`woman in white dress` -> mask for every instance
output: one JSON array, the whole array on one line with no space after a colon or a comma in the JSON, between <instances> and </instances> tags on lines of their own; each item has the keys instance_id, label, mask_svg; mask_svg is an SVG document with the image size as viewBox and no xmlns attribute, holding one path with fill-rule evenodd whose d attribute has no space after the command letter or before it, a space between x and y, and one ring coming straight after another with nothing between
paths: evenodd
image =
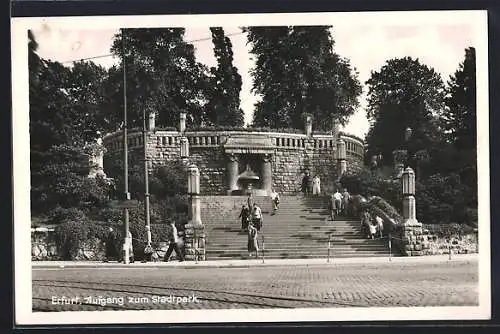
<instances>
[{"instance_id":1,"label":"woman in white dress","mask_svg":"<svg viewBox=\"0 0 500 334\"><path fill-rule=\"evenodd\" d=\"M314 176L314 177L312 181L313 183L313 189L312 193L317 196L320 195L321 189L320 191L321 185L321 181L318 175Z\"/></svg>"}]
</instances>

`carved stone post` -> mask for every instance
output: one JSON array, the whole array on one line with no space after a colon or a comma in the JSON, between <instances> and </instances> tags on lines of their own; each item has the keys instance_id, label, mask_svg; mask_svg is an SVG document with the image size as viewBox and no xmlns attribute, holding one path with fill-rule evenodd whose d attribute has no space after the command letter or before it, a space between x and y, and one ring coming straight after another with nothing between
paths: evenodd
<instances>
[{"instance_id":1,"label":"carved stone post","mask_svg":"<svg viewBox=\"0 0 500 334\"><path fill-rule=\"evenodd\" d=\"M148 116L148 130L150 131L154 131L155 129L155 122L156 114L154 112L150 112Z\"/></svg>"},{"instance_id":2,"label":"carved stone post","mask_svg":"<svg viewBox=\"0 0 500 334\"><path fill-rule=\"evenodd\" d=\"M187 162L189 155L189 142L187 137L182 136L180 139L180 155L181 159L184 163Z\"/></svg>"},{"instance_id":3,"label":"carved stone post","mask_svg":"<svg viewBox=\"0 0 500 334\"><path fill-rule=\"evenodd\" d=\"M417 221L416 214L416 201L414 196L415 192L415 172L409 167L404 170L401 178L403 193L403 216L404 224L402 233L402 237L404 246L404 255L411 256L416 256L423 255L422 248L422 243L423 239L422 232L422 224Z\"/></svg>"},{"instance_id":4,"label":"carved stone post","mask_svg":"<svg viewBox=\"0 0 500 334\"><path fill-rule=\"evenodd\" d=\"M306 119L306 135L307 137L311 137L312 135L312 118L311 116L307 116Z\"/></svg>"},{"instance_id":5,"label":"carved stone post","mask_svg":"<svg viewBox=\"0 0 500 334\"><path fill-rule=\"evenodd\" d=\"M239 168L238 167L239 156L236 154L229 154L228 157L227 171L228 183L228 191L229 193L235 190L238 190L237 180Z\"/></svg>"},{"instance_id":6,"label":"carved stone post","mask_svg":"<svg viewBox=\"0 0 500 334\"><path fill-rule=\"evenodd\" d=\"M179 131L182 133L184 133L186 129L186 116L187 116L186 112L181 112L180 115Z\"/></svg>"},{"instance_id":7,"label":"carved stone post","mask_svg":"<svg viewBox=\"0 0 500 334\"><path fill-rule=\"evenodd\" d=\"M95 177L98 175L105 177L103 160L106 149L102 143L102 139L99 134L99 137L97 138L96 145L92 149L90 159L90 163L91 167L89 173L89 177Z\"/></svg>"},{"instance_id":8,"label":"carved stone post","mask_svg":"<svg viewBox=\"0 0 500 334\"><path fill-rule=\"evenodd\" d=\"M200 175L198 167L193 164L188 167L188 194L190 195L189 200L189 222L185 225L184 247L186 260L205 260L205 234L204 227L201 220L200 186Z\"/></svg>"},{"instance_id":9,"label":"carved stone post","mask_svg":"<svg viewBox=\"0 0 500 334\"><path fill-rule=\"evenodd\" d=\"M271 160L272 156L269 154L264 154L263 158L262 159L262 188L269 193L271 192L272 186L272 173Z\"/></svg>"},{"instance_id":10,"label":"carved stone post","mask_svg":"<svg viewBox=\"0 0 500 334\"><path fill-rule=\"evenodd\" d=\"M338 177L339 181L342 176L347 170L346 149L346 145L344 140L340 138L339 138L336 145L337 145L337 152L338 172Z\"/></svg>"}]
</instances>

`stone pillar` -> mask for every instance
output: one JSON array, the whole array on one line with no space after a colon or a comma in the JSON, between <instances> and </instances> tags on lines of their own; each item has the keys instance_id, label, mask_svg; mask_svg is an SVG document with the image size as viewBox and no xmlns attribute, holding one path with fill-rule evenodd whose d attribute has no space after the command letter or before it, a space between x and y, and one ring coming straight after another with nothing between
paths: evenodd
<instances>
[{"instance_id":1,"label":"stone pillar","mask_svg":"<svg viewBox=\"0 0 500 334\"><path fill-rule=\"evenodd\" d=\"M189 156L189 142L187 137L182 136L180 139L180 155L182 160L187 160L187 159Z\"/></svg>"},{"instance_id":2,"label":"stone pillar","mask_svg":"<svg viewBox=\"0 0 500 334\"><path fill-rule=\"evenodd\" d=\"M188 208L189 220L185 227L184 244L185 260L205 260L205 231L201 219L200 190L200 176L199 169L193 164L188 167L188 184L189 204Z\"/></svg>"},{"instance_id":3,"label":"stone pillar","mask_svg":"<svg viewBox=\"0 0 500 334\"><path fill-rule=\"evenodd\" d=\"M337 142L337 152L338 172L338 179L340 179L344 173L346 173L347 169L346 150L346 145L344 140L340 138L339 138Z\"/></svg>"},{"instance_id":4,"label":"stone pillar","mask_svg":"<svg viewBox=\"0 0 500 334\"><path fill-rule=\"evenodd\" d=\"M422 224L417 221L416 214L416 201L414 196L415 192L415 172L409 167L404 170L401 177L403 192L403 226L402 237L404 246L403 255L410 256L418 256L423 255L422 248L422 244L424 240L422 228Z\"/></svg>"},{"instance_id":5,"label":"stone pillar","mask_svg":"<svg viewBox=\"0 0 500 334\"><path fill-rule=\"evenodd\" d=\"M238 155L234 154L229 154L228 157L227 171L228 183L228 192L235 191L233 190L238 190L237 180L239 169L238 165L239 157Z\"/></svg>"},{"instance_id":6,"label":"stone pillar","mask_svg":"<svg viewBox=\"0 0 500 334\"><path fill-rule=\"evenodd\" d=\"M156 116L155 112L150 112L148 115L148 130L150 131L154 131L155 129L155 120Z\"/></svg>"},{"instance_id":7,"label":"stone pillar","mask_svg":"<svg viewBox=\"0 0 500 334\"><path fill-rule=\"evenodd\" d=\"M95 177L98 175L105 177L106 177L105 173L104 172L104 164L103 162L104 154L106 150L103 144L102 143L102 138L98 137L95 145L92 149L90 160L91 167L89 173L89 177Z\"/></svg>"},{"instance_id":8,"label":"stone pillar","mask_svg":"<svg viewBox=\"0 0 500 334\"><path fill-rule=\"evenodd\" d=\"M261 170L262 174L262 188L270 194L272 187L272 175L271 158L272 158L271 154L264 154L263 158L262 159L262 166Z\"/></svg>"},{"instance_id":9,"label":"stone pillar","mask_svg":"<svg viewBox=\"0 0 500 334\"><path fill-rule=\"evenodd\" d=\"M307 116L306 119L306 135L307 137L311 137L312 135L312 118L311 116Z\"/></svg>"},{"instance_id":10,"label":"stone pillar","mask_svg":"<svg viewBox=\"0 0 500 334\"><path fill-rule=\"evenodd\" d=\"M186 118L187 114L185 112L181 112L180 114L180 118L179 131L182 133L184 133L186 129Z\"/></svg>"}]
</instances>

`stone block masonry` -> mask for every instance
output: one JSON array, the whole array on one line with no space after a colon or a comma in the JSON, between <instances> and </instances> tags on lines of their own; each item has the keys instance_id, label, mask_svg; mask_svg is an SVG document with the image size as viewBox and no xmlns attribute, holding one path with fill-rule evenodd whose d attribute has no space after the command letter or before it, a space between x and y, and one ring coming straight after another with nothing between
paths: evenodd
<instances>
[{"instance_id":1,"label":"stone block masonry","mask_svg":"<svg viewBox=\"0 0 500 334\"><path fill-rule=\"evenodd\" d=\"M338 174L336 145L337 135L313 135L265 132L219 131L203 131L182 133L175 131L157 131L148 132L146 153L149 164L150 171L170 161L181 160L180 144L182 135L189 140L189 153L188 162L197 165L200 170L200 189L202 195L226 195L231 186L228 174L228 154L225 144L230 137L244 138L246 136L268 140L272 145L266 147L266 151L260 152L258 148L248 148L248 152L255 151L257 155L268 154L271 167L271 184L274 189L283 194L294 194L300 191L302 177L307 169L311 174L320 176L323 193L333 191ZM120 177L116 166L123 166L123 138L119 132L105 136L103 142L106 148L106 153L104 157L104 169L109 177ZM364 144L356 138L345 135L341 135L346 144L347 169L351 174L359 171L363 165ZM144 147L140 131L129 131L129 167L131 171L135 169L142 170L144 165ZM115 170L109 170L109 165L115 165ZM242 146L241 151L245 152L246 148ZM243 167L239 166L240 172Z\"/></svg>"}]
</instances>

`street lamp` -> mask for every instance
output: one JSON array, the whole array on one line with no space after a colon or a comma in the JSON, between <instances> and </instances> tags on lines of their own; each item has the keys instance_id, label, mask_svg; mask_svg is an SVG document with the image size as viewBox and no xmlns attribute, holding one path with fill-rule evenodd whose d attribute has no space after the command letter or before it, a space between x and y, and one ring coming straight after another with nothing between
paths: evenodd
<instances>
[{"instance_id":1,"label":"street lamp","mask_svg":"<svg viewBox=\"0 0 500 334\"><path fill-rule=\"evenodd\" d=\"M121 32L122 36L122 52L123 74L123 83L124 105L124 113L123 118L124 118L123 141L124 151L123 155L124 159L124 194L125 200L130 200L130 195L128 187L128 145L127 122L127 105L126 82L126 68L124 40L124 28ZM132 241L129 235L129 212L127 206L122 210L124 210L124 234L123 255L123 259L125 264L129 264L130 250Z\"/></svg>"},{"instance_id":2,"label":"street lamp","mask_svg":"<svg viewBox=\"0 0 500 334\"><path fill-rule=\"evenodd\" d=\"M147 246L151 248L151 243L152 239L151 235L150 216L150 205L149 182L149 177L147 151L147 139L146 116L146 108L143 108L143 137L144 159L144 179L145 189L144 198L145 202L144 207L144 213L146 225L147 242Z\"/></svg>"},{"instance_id":3,"label":"street lamp","mask_svg":"<svg viewBox=\"0 0 500 334\"><path fill-rule=\"evenodd\" d=\"M407 167L403 173L402 176L402 182L403 196L411 196L415 195L415 174L413 170L409 167Z\"/></svg>"}]
</instances>

